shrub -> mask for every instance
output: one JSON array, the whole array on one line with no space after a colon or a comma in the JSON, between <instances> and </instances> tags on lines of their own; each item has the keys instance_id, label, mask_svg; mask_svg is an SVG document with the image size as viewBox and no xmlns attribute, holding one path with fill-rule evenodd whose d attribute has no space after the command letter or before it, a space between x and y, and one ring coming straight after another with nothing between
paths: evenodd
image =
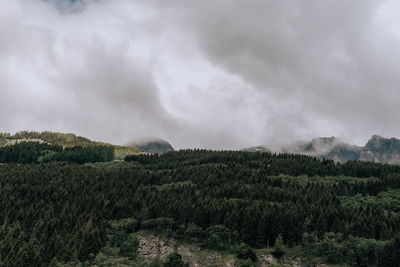
<instances>
[{"instance_id":1,"label":"shrub","mask_svg":"<svg viewBox=\"0 0 400 267\"><path fill-rule=\"evenodd\" d=\"M255 262L257 261L257 257L255 253L251 247L246 244L242 243L241 243L237 249L236 251L236 255L239 259L243 259L245 260L249 259L253 262Z\"/></svg>"}]
</instances>

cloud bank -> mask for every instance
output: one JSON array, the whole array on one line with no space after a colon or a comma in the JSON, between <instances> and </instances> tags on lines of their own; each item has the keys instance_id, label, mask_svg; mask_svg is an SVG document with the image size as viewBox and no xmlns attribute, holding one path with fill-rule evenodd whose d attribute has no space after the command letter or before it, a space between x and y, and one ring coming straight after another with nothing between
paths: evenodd
<instances>
[{"instance_id":1,"label":"cloud bank","mask_svg":"<svg viewBox=\"0 0 400 267\"><path fill-rule=\"evenodd\" d=\"M2 131L35 130L48 130L73 132L96 139L120 144L149 136L157 136L168 140L177 148L197 147L220 149L240 148L258 144L276 145L319 136L337 136L348 142L363 143L373 133L389 136L400 136L400 126L395 122L400 111L398 88L400 77L397 73L400 63L398 19L395 11L400 5L394 1L362 0L331 0L322 2L307 0L283 1L231 1L223 0L215 2L172 0L161 1L115 0L4 0L0 15L0 122Z\"/></svg>"}]
</instances>

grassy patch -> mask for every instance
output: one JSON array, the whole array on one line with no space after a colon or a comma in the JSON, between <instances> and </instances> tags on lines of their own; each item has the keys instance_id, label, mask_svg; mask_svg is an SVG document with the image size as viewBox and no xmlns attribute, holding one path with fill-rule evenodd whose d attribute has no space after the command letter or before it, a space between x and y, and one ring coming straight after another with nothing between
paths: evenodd
<instances>
[{"instance_id":1,"label":"grassy patch","mask_svg":"<svg viewBox=\"0 0 400 267\"><path fill-rule=\"evenodd\" d=\"M115 150L115 156L114 156L116 160L124 160L126 156L134 154L139 154L140 152L138 148L136 147L118 146L114 146Z\"/></svg>"}]
</instances>

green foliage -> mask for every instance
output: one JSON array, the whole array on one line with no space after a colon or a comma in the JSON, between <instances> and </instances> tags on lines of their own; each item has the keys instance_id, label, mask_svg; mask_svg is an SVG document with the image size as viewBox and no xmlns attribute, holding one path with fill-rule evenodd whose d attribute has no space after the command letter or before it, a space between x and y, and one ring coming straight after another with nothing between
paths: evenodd
<instances>
[{"instance_id":1,"label":"green foliage","mask_svg":"<svg viewBox=\"0 0 400 267\"><path fill-rule=\"evenodd\" d=\"M241 243L237 249L236 250L236 254L237 258L246 260L249 259L253 262L255 262L257 261L257 257L253 249L249 246L247 244Z\"/></svg>"},{"instance_id":2,"label":"green foliage","mask_svg":"<svg viewBox=\"0 0 400 267\"><path fill-rule=\"evenodd\" d=\"M157 232L161 232L169 234L175 229L176 229L176 224L173 218L160 217L160 218L144 220L141 225L141 228L147 230L151 230Z\"/></svg>"},{"instance_id":3,"label":"green foliage","mask_svg":"<svg viewBox=\"0 0 400 267\"><path fill-rule=\"evenodd\" d=\"M104 145L95 145L97 146L75 147L70 147L66 148L54 158L55 161L64 161L76 163L84 163L91 162L89 163L112 161L114 158L114 149L112 146Z\"/></svg>"},{"instance_id":4,"label":"green foliage","mask_svg":"<svg viewBox=\"0 0 400 267\"><path fill-rule=\"evenodd\" d=\"M168 255L166 261L165 261L163 266L166 267L189 267L189 264L184 262L183 263L182 257L179 253L175 251Z\"/></svg>"},{"instance_id":5,"label":"green foliage","mask_svg":"<svg viewBox=\"0 0 400 267\"><path fill-rule=\"evenodd\" d=\"M213 225L215 226L208 227L205 232L205 240L203 246L207 248L220 250L224 249L229 248L237 241L237 233L232 232L230 229L223 225Z\"/></svg>"},{"instance_id":6,"label":"green foliage","mask_svg":"<svg viewBox=\"0 0 400 267\"><path fill-rule=\"evenodd\" d=\"M137 252L139 244L137 239L135 237L131 237L126 240L123 241L120 245L120 253L121 255L130 259L135 259L137 256Z\"/></svg>"},{"instance_id":7,"label":"green foliage","mask_svg":"<svg viewBox=\"0 0 400 267\"><path fill-rule=\"evenodd\" d=\"M160 259L159 257L156 258L147 266L152 267L163 267L163 263Z\"/></svg>"},{"instance_id":8,"label":"green foliage","mask_svg":"<svg viewBox=\"0 0 400 267\"><path fill-rule=\"evenodd\" d=\"M8 135L7 138L11 140L23 140L28 141L32 139L36 140L40 140L46 143L65 147L76 146L84 146L97 144L97 142L92 141L84 137L77 136L71 133L58 133L46 131L44 132L22 131L12 135Z\"/></svg>"},{"instance_id":9,"label":"green foliage","mask_svg":"<svg viewBox=\"0 0 400 267\"><path fill-rule=\"evenodd\" d=\"M57 258L55 256L51 261L49 265L49 267L59 267L60 265L58 262Z\"/></svg>"},{"instance_id":10,"label":"green foliage","mask_svg":"<svg viewBox=\"0 0 400 267\"><path fill-rule=\"evenodd\" d=\"M0 164L0 266L23 266L29 264L36 266L48 266L54 257L59 262L84 262L94 265L106 262L111 266L134 264L138 267L141 260L135 251L136 241L130 237L135 230L144 229L195 242L209 248L228 250L243 242L254 248L272 247L273 251L281 253L295 250L305 258L352 266L368 266L378 262L380 266L397 266L398 240L394 237L400 234L400 216L388 201L397 199L397 193L400 188L400 170L398 166L360 162L341 164L298 155L280 155L226 151L218 152L199 150L167 152L161 155L137 155L131 163L124 162L101 164L75 164L67 162L51 162L47 164ZM14 162L18 162L21 158L28 159L26 151L33 151L34 158L53 158L60 154L80 155L81 148L46 147L41 144L20 144L16 145L35 148L20 149ZM101 147L86 150L95 151L107 157L107 151L101 152ZM359 204L363 197L369 201Z\"/></svg>"},{"instance_id":11,"label":"green foliage","mask_svg":"<svg viewBox=\"0 0 400 267\"><path fill-rule=\"evenodd\" d=\"M339 198L344 205L349 206L351 205L358 208L362 207L366 207L366 206L381 210L386 210L398 213L400 210L400 190L396 189L397 190L389 189L390 190L380 192L376 195L368 195L358 194L354 196L344 196Z\"/></svg>"},{"instance_id":12,"label":"green foliage","mask_svg":"<svg viewBox=\"0 0 400 267\"><path fill-rule=\"evenodd\" d=\"M13 145L8 146L0 147L0 163L34 163L38 162L39 158L48 155L46 154L58 153L62 151L62 148L59 146L46 144L42 144L38 142L20 142L22 143L17 143Z\"/></svg>"},{"instance_id":13,"label":"green foliage","mask_svg":"<svg viewBox=\"0 0 400 267\"><path fill-rule=\"evenodd\" d=\"M348 264L352 266L368 266L373 264L377 264L381 265L384 257L383 252L386 247L387 249L387 242L372 239L360 238L351 236L345 237L340 233L325 233L321 239L314 233L309 234L304 232L302 245L305 258L315 257L319 257L330 263L339 264Z\"/></svg>"},{"instance_id":14,"label":"green foliage","mask_svg":"<svg viewBox=\"0 0 400 267\"><path fill-rule=\"evenodd\" d=\"M46 143L32 142L21 142L13 145L8 145L0 148L0 163L19 163L23 164L30 163L47 163L57 161L63 161L76 163L99 162L112 161L114 158L114 147L107 145L101 145L81 147L68 147L64 149L60 146L56 145L51 145Z\"/></svg>"},{"instance_id":15,"label":"green foliage","mask_svg":"<svg viewBox=\"0 0 400 267\"><path fill-rule=\"evenodd\" d=\"M273 246L273 251L271 253L274 257L278 259L282 258L285 254L286 252L286 248L283 243L283 240L281 235L279 235L277 239L275 241L274 248Z\"/></svg>"},{"instance_id":16,"label":"green foliage","mask_svg":"<svg viewBox=\"0 0 400 267\"><path fill-rule=\"evenodd\" d=\"M383 265L383 266L398 267L400 266L400 235L398 234L395 238L391 240L389 244L384 248L382 261Z\"/></svg>"},{"instance_id":17,"label":"green foliage","mask_svg":"<svg viewBox=\"0 0 400 267\"><path fill-rule=\"evenodd\" d=\"M115 152L115 159L120 160L124 160L127 156L135 154L139 154L140 152L138 148L137 147L119 146L114 146Z\"/></svg>"},{"instance_id":18,"label":"green foliage","mask_svg":"<svg viewBox=\"0 0 400 267\"><path fill-rule=\"evenodd\" d=\"M235 261L235 266L238 267L257 267L257 266L252 260L248 259L239 259Z\"/></svg>"},{"instance_id":19,"label":"green foliage","mask_svg":"<svg viewBox=\"0 0 400 267\"><path fill-rule=\"evenodd\" d=\"M8 143L7 139L9 138L10 134L8 133L0 133L0 146L3 146L7 144Z\"/></svg>"}]
</instances>

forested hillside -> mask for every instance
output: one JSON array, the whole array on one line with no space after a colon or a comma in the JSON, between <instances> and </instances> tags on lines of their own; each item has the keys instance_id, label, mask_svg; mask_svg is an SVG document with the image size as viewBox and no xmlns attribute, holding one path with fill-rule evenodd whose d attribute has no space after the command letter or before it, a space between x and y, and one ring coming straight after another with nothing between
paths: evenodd
<instances>
[{"instance_id":1,"label":"forested hillside","mask_svg":"<svg viewBox=\"0 0 400 267\"><path fill-rule=\"evenodd\" d=\"M92 145L83 147L77 146L64 148L60 146L36 142L22 142L12 145L8 145L0 148L0 163L46 163L58 161L77 163L99 162L112 161L114 158L114 147L110 145Z\"/></svg>"},{"instance_id":2,"label":"forested hillside","mask_svg":"<svg viewBox=\"0 0 400 267\"><path fill-rule=\"evenodd\" d=\"M78 136L74 134L70 133L58 133L46 131L44 132L26 131L22 131L14 134L13 135L9 133L4 133L0 134L1 143L6 144L14 144L19 142L28 141L39 141L45 143L66 147L69 146L84 146L97 144L100 142L96 142L84 137Z\"/></svg>"},{"instance_id":3,"label":"forested hillside","mask_svg":"<svg viewBox=\"0 0 400 267\"><path fill-rule=\"evenodd\" d=\"M87 138L83 137L70 133L62 133L46 131L42 132L28 131L22 131L14 134L6 133L0 133L0 147L5 146L10 146L17 145L20 143L37 143L51 145L69 149L72 149L78 147L82 148L99 146L102 147L113 147L114 153L114 159L122 160L128 155L135 154L139 154L139 149L134 146L122 146L114 145L106 143L93 141Z\"/></svg>"},{"instance_id":4,"label":"forested hillside","mask_svg":"<svg viewBox=\"0 0 400 267\"><path fill-rule=\"evenodd\" d=\"M128 236L138 230L151 231L211 249L237 251L238 256L248 260L248 266L254 258L250 249L269 248L277 258L287 253L294 253L309 262L323 262L353 266L400 266L400 166L351 161L345 164L298 155L222 151L186 150L158 155L135 155L127 157L125 162L80 164L64 162L25 164L7 163L0 166L0 266L47 266L51 261L54 266L63 262L72 265L82 262L87 266L97 264L113 253L126 257L133 266L147 266L136 256L136 241Z\"/></svg>"}]
</instances>

